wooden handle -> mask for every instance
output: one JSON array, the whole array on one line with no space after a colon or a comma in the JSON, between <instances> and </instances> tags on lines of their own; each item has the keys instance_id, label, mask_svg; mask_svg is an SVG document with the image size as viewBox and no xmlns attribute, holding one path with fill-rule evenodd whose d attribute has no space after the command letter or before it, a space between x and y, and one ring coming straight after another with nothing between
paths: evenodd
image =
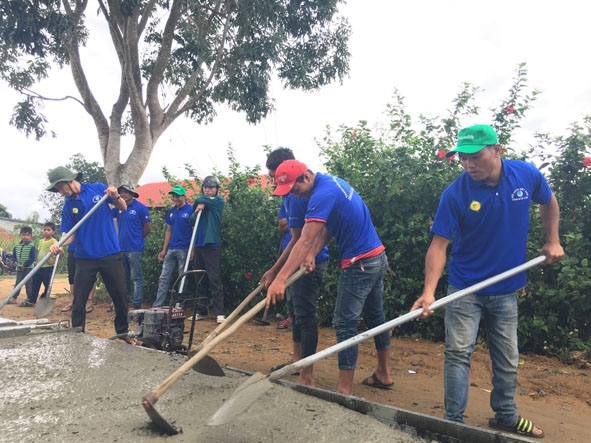
<instances>
[{"instance_id":1,"label":"wooden handle","mask_svg":"<svg viewBox=\"0 0 591 443\"><path fill-rule=\"evenodd\" d=\"M213 339L208 343L204 345L202 349L181 366L152 391L143 397L149 399L150 403L154 404L164 392L165 392L181 377L187 372L211 350L218 344L230 336L245 323L252 319L255 315L265 307L267 299L263 299L248 311L226 330ZM286 281L286 289L296 280L306 273L306 268L302 267Z\"/></svg>"}]
</instances>

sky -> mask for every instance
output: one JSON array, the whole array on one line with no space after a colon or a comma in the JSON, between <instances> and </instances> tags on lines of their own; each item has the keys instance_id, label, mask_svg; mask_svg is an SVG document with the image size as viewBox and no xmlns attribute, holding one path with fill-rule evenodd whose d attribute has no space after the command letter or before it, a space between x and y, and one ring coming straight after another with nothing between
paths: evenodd
<instances>
[{"instance_id":1,"label":"sky","mask_svg":"<svg viewBox=\"0 0 591 443\"><path fill-rule=\"evenodd\" d=\"M483 111L480 117L465 124L491 122L489 109L497 105L510 88L519 63L526 62L528 86L542 92L523 124L516 141L526 149L536 131L565 135L572 122L581 122L591 111L591 62L588 56L591 34L586 3L576 0L553 2L502 0L491 2L475 0L415 0L411 2L395 2L391 0L350 0L341 9L352 27L350 73L342 83L329 85L316 92L289 91L275 81L271 89L275 110L260 124L250 126L242 115L220 107L212 125L198 125L184 118L177 120L158 141L148 167L138 184L164 180L162 166L180 178L188 178L183 165L190 164L202 178L216 169L228 173L227 148L231 143L239 163L245 166L265 165L264 145L291 147L298 158L317 171L323 171L318 142L323 138L327 125L334 131L341 125L354 125L360 120L366 120L371 128L386 122L385 111L395 89L403 96L407 111L415 119L420 114L431 116L445 115L464 82L480 87L477 102ZM19 96L1 84L0 125L3 141L0 201L15 218L26 219L36 210L42 221L49 215L38 200L47 184L47 170L67 162L73 154L82 153L87 160L102 163L95 129L89 116L73 101L46 104L49 126L58 136L37 142L24 136L9 125L11 111ZM111 44L91 39L87 51L82 53L83 63L93 68L88 70L89 80L107 116L114 98L113 86L118 82L118 66L105 60L103 53ZM78 95L67 72L56 72L57 76L43 83L41 92L51 96Z\"/></svg>"}]
</instances>

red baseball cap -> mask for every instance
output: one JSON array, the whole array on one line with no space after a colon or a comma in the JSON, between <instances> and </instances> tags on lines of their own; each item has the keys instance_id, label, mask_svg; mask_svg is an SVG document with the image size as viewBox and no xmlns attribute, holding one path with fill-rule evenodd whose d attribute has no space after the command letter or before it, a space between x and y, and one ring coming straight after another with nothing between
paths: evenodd
<instances>
[{"instance_id":1,"label":"red baseball cap","mask_svg":"<svg viewBox=\"0 0 591 443\"><path fill-rule=\"evenodd\" d=\"M286 160L277 167L275 174L275 181L277 186L272 195L279 196L283 196L289 193L298 178L308 170L307 166L302 162L295 160Z\"/></svg>"}]
</instances>

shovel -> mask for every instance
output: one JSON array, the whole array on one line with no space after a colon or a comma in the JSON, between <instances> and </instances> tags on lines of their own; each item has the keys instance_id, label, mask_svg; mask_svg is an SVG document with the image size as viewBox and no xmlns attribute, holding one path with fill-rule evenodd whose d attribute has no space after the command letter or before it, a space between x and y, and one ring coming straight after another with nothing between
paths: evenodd
<instances>
[{"instance_id":1,"label":"shovel","mask_svg":"<svg viewBox=\"0 0 591 443\"><path fill-rule=\"evenodd\" d=\"M256 373L239 386L229 399L219 408L209 421L208 425L214 426L226 424L250 406L262 395L272 387L272 382L295 372L332 355L407 322L419 318L422 314L423 309L419 308L356 336L350 338L326 349L282 368L267 375ZM478 291L546 261L546 256L540 256L523 264L438 300L433 303L429 309L434 310L450 303L464 296Z\"/></svg>"},{"instance_id":2,"label":"shovel","mask_svg":"<svg viewBox=\"0 0 591 443\"><path fill-rule=\"evenodd\" d=\"M56 301L57 295L52 295L51 291L54 279L56 274L59 257L59 255L57 255L54 263L50 280L48 285L45 289L45 296L38 299L35 306L34 314L36 318L40 318L48 315L51 311Z\"/></svg>"},{"instance_id":3,"label":"shovel","mask_svg":"<svg viewBox=\"0 0 591 443\"><path fill-rule=\"evenodd\" d=\"M188 252L183 271L183 275L186 274L190 263L191 255L192 250L195 242L195 239L202 211L199 211L195 223L190 241ZM183 292L185 281L185 277L183 277L178 292L181 293Z\"/></svg>"},{"instance_id":4,"label":"shovel","mask_svg":"<svg viewBox=\"0 0 591 443\"><path fill-rule=\"evenodd\" d=\"M11 292L0 304L0 309L2 309L10 300L33 276L49 259L52 254L48 253L36 265L14 288ZM89 217L108 199L108 194L105 194L82 218L82 219L75 224L75 226L60 239L57 244L60 248L64 244L66 240L70 238Z\"/></svg>"},{"instance_id":5,"label":"shovel","mask_svg":"<svg viewBox=\"0 0 591 443\"><path fill-rule=\"evenodd\" d=\"M241 317L225 331L214 338L202 347L201 350L194 355L153 390L142 397L142 404L146 412L154 424L163 432L169 435L175 435L179 432L163 418L154 407L155 404L164 393L180 378L199 361L206 356L208 352L231 335L244 324L250 320L260 311L266 306L266 298L258 303ZM287 280L286 287L290 285L301 276L306 273L306 268L302 267Z\"/></svg>"}]
</instances>

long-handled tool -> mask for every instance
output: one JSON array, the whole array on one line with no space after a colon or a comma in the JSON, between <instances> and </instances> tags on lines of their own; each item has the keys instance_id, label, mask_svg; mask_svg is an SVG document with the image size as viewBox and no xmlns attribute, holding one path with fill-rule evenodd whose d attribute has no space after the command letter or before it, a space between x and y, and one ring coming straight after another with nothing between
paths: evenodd
<instances>
[{"instance_id":1,"label":"long-handled tool","mask_svg":"<svg viewBox=\"0 0 591 443\"><path fill-rule=\"evenodd\" d=\"M423 310L419 308L399 317L321 351L266 375L257 372L239 386L229 399L219 408L207 424L215 426L227 423L251 405L264 393L272 387L272 382L295 372L343 350L362 342L402 324L420 317ZM546 256L540 256L516 267L440 299L434 302L429 309L434 310L446 305L464 296L475 292L524 271L545 261Z\"/></svg>"},{"instance_id":2,"label":"long-handled tool","mask_svg":"<svg viewBox=\"0 0 591 443\"><path fill-rule=\"evenodd\" d=\"M14 288L8 296L0 304L0 310L9 302L12 297L20 291L20 290L47 261L48 261L52 254L48 252L37 264ZM68 232L58 241L57 245L61 247L79 228L108 198L108 194L105 194L72 228L72 229Z\"/></svg>"},{"instance_id":3,"label":"long-handled tool","mask_svg":"<svg viewBox=\"0 0 591 443\"><path fill-rule=\"evenodd\" d=\"M183 271L183 274L187 273L189 266L191 257L191 253L195 242L196 234L198 230L198 227L202 211L199 211L195 223L190 241L188 252ZM179 293L183 293L185 282L185 277L183 277L179 289Z\"/></svg>"},{"instance_id":4,"label":"long-handled tool","mask_svg":"<svg viewBox=\"0 0 591 443\"><path fill-rule=\"evenodd\" d=\"M35 307L34 313L35 317L40 318L48 315L51 311L56 301L57 296L51 294L52 285L56 274L59 257L59 253L56 257L54 262L50 280L47 287L45 289L45 296L38 298Z\"/></svg>"},{"instance_id":5,"label":"long-handled tool","mask_svg":"<svg viewBox=\"0 0 591 443\"><path fill-rule=\"evenodd\" d=\"M195 351L189 351L189 355L192 356L198 353L206 344L210 342L222 332L238 315L254 297L264 289L264 284L261 284L246 297L223 322L216 327L203 341ZM225 376L225 373L217 362L213 357L206 355L192 367L194 371L207 375L214 376Z\"/></svg>"},{"instance_id":6,"label":"long-handled tool","mask_svg":"<svg viewBox=\"0 0 591 443\"><path fill-rule=\"evenodd\" d=\"M180 378L212 349L218 344L230 336L244 324L250 320L260 311L266 306L266 299L261 301L248 311L226 330L214 338L201 349L198 353L193 356L152 391L146 394L142 398L142 404L148 415L154 424L163 432L170 435L174 435L179 432L165 420L158 412L154 406L161 396ZM302 267L287 280L286 288L305 273L306 269Z\"/></svg>"}]
</instances>

